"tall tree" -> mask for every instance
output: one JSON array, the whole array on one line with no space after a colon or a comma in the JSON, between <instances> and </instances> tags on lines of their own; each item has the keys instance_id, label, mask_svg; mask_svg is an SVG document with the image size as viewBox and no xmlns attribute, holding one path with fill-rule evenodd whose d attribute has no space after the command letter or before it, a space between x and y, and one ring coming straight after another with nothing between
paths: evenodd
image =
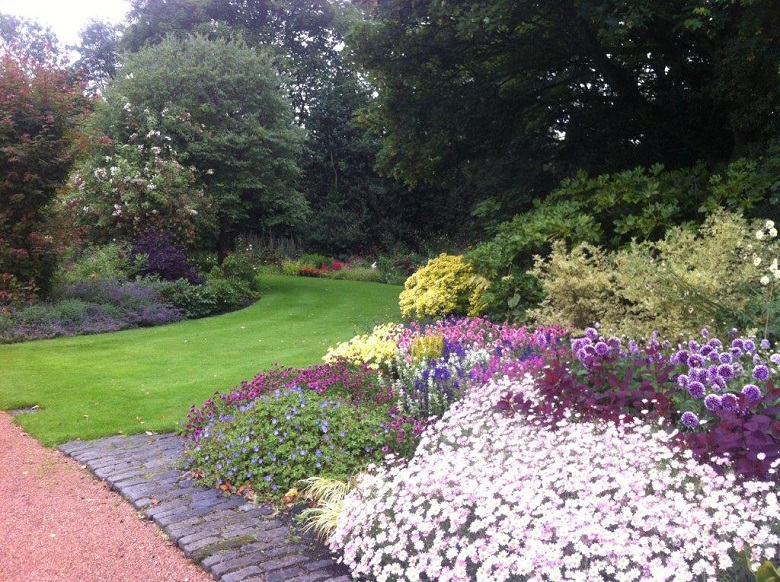
<instances>
[{"instance_id":1,"label":"tall tree","mask_svg":"<svg viewBox=\"0 0 780 582\"><path fill-rule=\"evenodd\" d=\"M289 227L304 219L307 208L305 200L296 187L299 171L297 161L302 141L302 132L293 125L291 107L279 88L282 80L272 68L267 55L240 42L208 39L197 35L179 39L172 37L127 57L120 76L105 90L105 101L96 112L98 123L109 138L119 144L132 143L141 128L131 126L125 114L128 110L148 111L159 120L161 133L170 137L172 145L183 163L193 167L205 192L214 215L216 228L213 234L220 259L228 252L236 234L243 230L257 230L270 226Z\"/></svg>"},{"instance_id":2,"label":"tall tree","mask_svg":"<svg viewBox=\"0 0 780 582\"><path fill-rule=\"evenodd\" d=\"M77 50L80 56L74 65L89 83L88 88L93 92L98 92L106 87L107 83L116 77L119 66L119 49L122 26L107 21L91 20L80 32L80 44L71 48Z\"/></svg>"},{"instance_id":3,"label":"tall tree","mask_svg":"<svg viewBox=\"0 0 780 582\"><path fill-rule=\"evenodd\" d=\"M73 161L74 129L86 106L81 94L82 87L74 82L68 70L57 65L57 55L52 53L46 36L28 56L12 50L0 54L0 301L25 299L39 292L46 293L49 289L56 264L55 242L49 230L49 213L57 190L65 181Z\"/></svg>"},{"instance_id":4,"label":"tall tree","mask_svg":"<svg viewBox=\"0 0 780 582\"><path fill-rule=\"evenodd\" d=\"M713 168L746 153L762 150L779 132L780 80L780 2L775 0L556 0L537 2L510 0L380 0L374 3L368 20L352 32L349 45L380 93L371 111L372 121L386 133L379 161L384 172L411 182L474 183L484 197L497 187L508 194L496 203L515 210L544 195L556 181L581 167L595 174L659 162L673 168L704 160Z\"/></svg>"}]
</instances>

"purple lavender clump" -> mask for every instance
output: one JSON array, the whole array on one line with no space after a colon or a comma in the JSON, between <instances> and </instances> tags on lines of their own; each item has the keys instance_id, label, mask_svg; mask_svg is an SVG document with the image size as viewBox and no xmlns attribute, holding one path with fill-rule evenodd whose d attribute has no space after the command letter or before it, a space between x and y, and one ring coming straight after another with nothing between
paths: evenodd
<instances>
[{"instance_id":1,"label":"purple lavender clump","mask_svg":"<svg viewBox=\"0 0 780 582\"><path fill-rule=\"evenodd\" d=\"M687 411L682 414L681 419L682 424L686 427L692 429L698 427L700 423L698 416L694 412Z\"/></svg>"}]
</instances>

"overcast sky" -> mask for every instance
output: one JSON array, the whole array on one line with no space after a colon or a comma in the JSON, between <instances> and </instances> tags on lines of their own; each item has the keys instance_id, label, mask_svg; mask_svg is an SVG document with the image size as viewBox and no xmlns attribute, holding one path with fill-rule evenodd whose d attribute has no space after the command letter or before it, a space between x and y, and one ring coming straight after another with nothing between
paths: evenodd
<instances>
[{"instance_id":1,"label":"overcast sky","mask_svg":"<svg viewBox=\"0 0 780 582\"><path fill-rule=\"evenodd\" d=\"M130 8L129 0L0 0L0 12L34 19L43 25L51 27L59 39L64 44L77 44L79 38L78 33L91 19L106 20L117 22L121 22Z\"/></svg>"}]
</instances>

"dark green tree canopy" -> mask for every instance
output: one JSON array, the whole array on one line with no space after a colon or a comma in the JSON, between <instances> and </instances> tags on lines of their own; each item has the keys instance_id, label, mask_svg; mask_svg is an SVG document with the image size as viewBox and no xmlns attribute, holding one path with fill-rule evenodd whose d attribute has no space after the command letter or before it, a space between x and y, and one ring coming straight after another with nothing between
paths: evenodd
<instances>
[{"instance_id":1,"label":"dark green tree canopy","mask_svg":"<svg viewBox=\"0 0 780 582\"><path fill-rule=\"evenodd\" d=\"M553 0L538 3L519 0L378 0L368 12L369 17L349 38L354 57L379 89L379 97L369 114L375 126L386 132L379 163L384 171L409 182L460 183L464 178L486 189L506 189L516 208L549 191L551 185L580 167L594 175L659 162L673 169L703 160L714 168L740 155L762 150L779 132L780 87L780 3L776 0L609 0L605 1Z\"/></svg>"},{"instance_id":2,"label":"dark green tree canopy","mask_svg":"<svg viewBox=\"0 0 780 582\"><path fill-rule=\"evenodd\" d=\"M160 119L164 135L170 136L173 147L184 163L194 167L207 194L212 200L218 228L217 237L220 254L225 255L236 232L257 230L271 226L289 226L302 220L306 213L306 202L296 187L299 171L297 164L303 134L293 125L291 107L280 88L282 80L271 66L267 55L240 42L212 40L197 35L180 39L172 37L126 57L120 76L105 91L105 102L96 113L96 122L110 139L122 143L132 143L135 129L126 125L124 113L129 109L148 110Z\"/></svg>"}]
</instances>

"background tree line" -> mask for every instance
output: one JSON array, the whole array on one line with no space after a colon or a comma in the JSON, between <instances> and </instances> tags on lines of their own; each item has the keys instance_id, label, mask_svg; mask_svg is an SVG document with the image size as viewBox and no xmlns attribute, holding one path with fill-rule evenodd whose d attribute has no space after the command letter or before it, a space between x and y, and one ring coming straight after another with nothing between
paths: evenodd
<instances>
[{"instance_id":1,"label":"background tree line","mask_svg":"<svg viewBox=\"0 0 780 582\"><path fill-rule=\"evenodd\" d=\"M553 239L584 240L618 246L634 238L658 239L670 225L700 222L715 205L773 217L777 214L777 147L780 86L780 2L775 0L593 1L556 0L551 2L427 0L336 1L134 0L123 28L95 21L84 30L75 67L53 62L57 43L35 24L3 16L4 53L31 79L37 79L26 62L33 58L75 83L68 98L83 105L86 93L94 96L78 114L65 116L83 138L62 159L61 171L43 196L42 212L29 220L53 228L52 208L65 208L68 226L80 225L89 241L137 236L144 225L166 224L186 247L214 249L224 258L239 233L273 233L300 238L308 250L334 254L418 248L424 241L445 237L454 247L484 241L475 251L485 275L496 280L516 273L514 282L494 286L498 309L534 293L532 284L521 281L534 253L545 252ZM45 288L45 275L19 273L14 281ZM5 217L21 186L9 185L2 209ZM0 243L10 248L31 234L9 235L4 229ZM13 147L22 134L7 132L4 147ZM10 48L29 46L23 58ZM69 174L69 186L56 194ZM10 258L1 269L11 274Z\"/></svg>"}]
</instances>

